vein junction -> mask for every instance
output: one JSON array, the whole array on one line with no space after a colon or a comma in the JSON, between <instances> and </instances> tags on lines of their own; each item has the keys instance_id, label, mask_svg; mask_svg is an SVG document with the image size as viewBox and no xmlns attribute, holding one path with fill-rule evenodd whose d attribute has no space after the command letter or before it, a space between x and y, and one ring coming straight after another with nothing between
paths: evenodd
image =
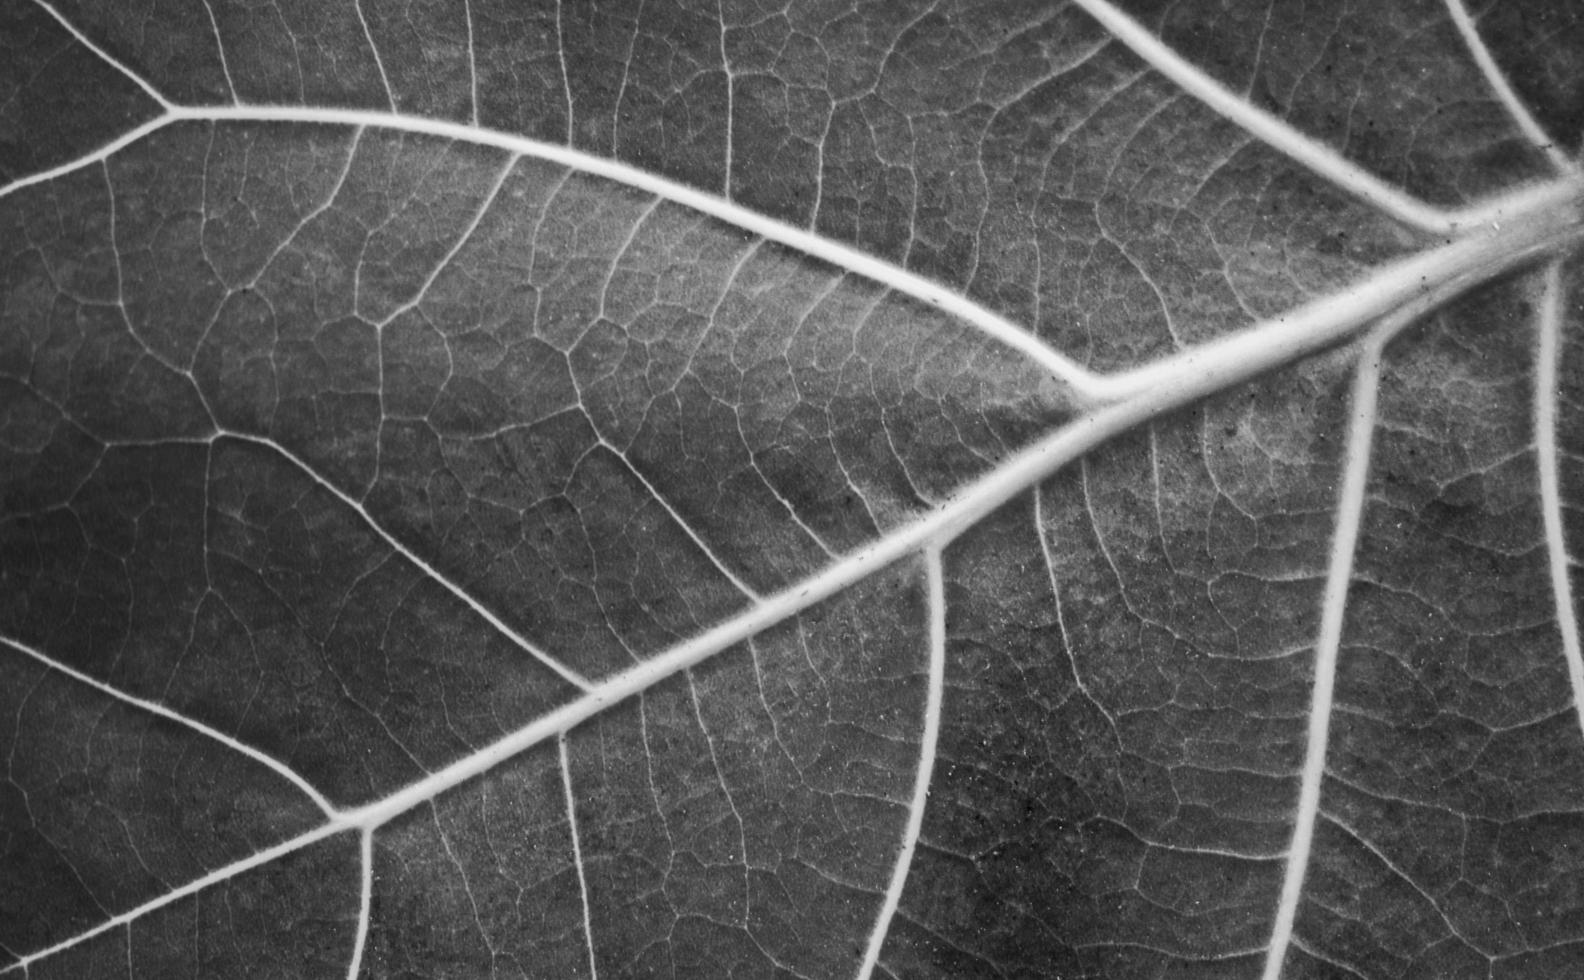
<instances>
[{"instance_id":1,"label":"vein junction","mask_svg":"<svg viewBox=\"0 0 1584 980\"><path fill-rule=\"evenodd\" d=\"M899 268L706 194L609 160L499 132L392 113L269 107L190 108L160 99L165 115L82 159L0 189L0 197L104 159L157 129L185 120L311 122L390 128L497 146L516 154L551 160L646 190L834 263L953 312L1045 366L1089 408L1083 416L1014 455L929 513L730 619L625 671L588 684L580 696L497 741L374 803L350 809L327 807L323 825L187 884L48 949L29 955L1 973L15 970L224 880L342 832L357 831L365 837L391 819L677 674L832 596L889 563L921 551L933 554L990 512L1102 443L1159 416L1324 349L1346 342L1383 317L1447 300L1506 272L1564 252L1584 237L1584 180L1574 174L1422 224L1446 232L1445 242L1383 268L1348 288L1218 341L1123 373L1095 375L984 307Z\"/></svg>"},{"instance_id":2,"label":"vein junction","mask_svg":"<svg viewBox=\"0 0 1584 980\"><path fill-rule=\"evenodd\" d=\"M1576 244L1584 235L1576 188L1569 184L1526 196L1527 207L1511 209L1505 221L1383 269L1345 292L1251 328L1237 338L1169 359L1123 380L1114 393L1068 424L1012 456L924 516L840 558L819 573L755 604L739 615L655 655L639 665L590 684L583 694L497 741L377 801L351 809L336 809L322 826L214 872L53 947L18 961L19 968L219 882L343 831L366 833L530 748L557 737L607 709L825 600L887 565L921 551L940 549L989 513L1098 446L1153 419L1355 336L1361 328L1391 314L1417 315L1503 273Z\"/></svg>"}]
</instances>

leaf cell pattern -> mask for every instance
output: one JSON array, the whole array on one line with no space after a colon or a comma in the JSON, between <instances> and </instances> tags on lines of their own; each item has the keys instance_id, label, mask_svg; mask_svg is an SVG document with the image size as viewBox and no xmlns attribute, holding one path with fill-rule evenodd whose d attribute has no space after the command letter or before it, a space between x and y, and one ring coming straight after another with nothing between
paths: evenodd
<instances>
[{"instance_id":1,"label":"leaf cell pattern","mask_svg":"<svg viewBox=\"0 0 1584 980\"><path fill-rule=\"evenodd\" d=\"M1584 969L1584 680L1572 557L1584 553L1578 240L1584 237L1584 14L1554 3L879 3L460 3L11 0L0 12L0 968L4 976L1037 977L1560 977Z\"/></svg>"}]
</instances>

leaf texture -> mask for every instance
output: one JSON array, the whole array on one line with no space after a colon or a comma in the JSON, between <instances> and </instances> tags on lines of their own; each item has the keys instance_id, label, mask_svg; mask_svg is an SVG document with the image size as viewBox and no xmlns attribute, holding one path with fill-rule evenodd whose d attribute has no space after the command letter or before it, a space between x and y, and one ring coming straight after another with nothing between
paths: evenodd
<instances>
[{"instance_id":1,"label":"leaf texture","mask_svg":"<svg viewBox=\"0 0 1584 980\"><path fill-rule=\"evenodd\" d=\"M1584 17L1565 5L1144 3L595 4L11 0L0 13L0 958L7 977L1558 977L1584 968L1584 680L1572 557L1584 553L1578 240L1584 237Z\"/></svg>"}]
</instances>

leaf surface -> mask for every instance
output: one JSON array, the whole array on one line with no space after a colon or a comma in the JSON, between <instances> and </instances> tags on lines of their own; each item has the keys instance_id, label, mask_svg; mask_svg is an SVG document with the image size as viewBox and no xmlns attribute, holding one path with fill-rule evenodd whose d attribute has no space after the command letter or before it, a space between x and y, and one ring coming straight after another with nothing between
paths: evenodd
<instances>
[{"instance_id":1,"label":"leaf surface","mask_svg":"<svg viewBox=\"0 0 1584 980\"><path fill-rule=\"evenodd\" d=\"M1584 235L1584 17L1556 5L1048 4L703 5L15 2L0 23L0 836L0 972L13 976L1556 977L1584 967L1584 676L1574 589L1584 389L1576 244Z\"/></svg>"}]
</instances>

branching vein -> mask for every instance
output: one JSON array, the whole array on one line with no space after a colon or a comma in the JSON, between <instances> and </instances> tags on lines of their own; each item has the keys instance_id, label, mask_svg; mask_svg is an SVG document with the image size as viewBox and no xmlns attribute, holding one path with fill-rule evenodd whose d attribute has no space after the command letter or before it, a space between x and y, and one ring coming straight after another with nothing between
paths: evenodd
<instances>
[{"instance_id":1,"label":"branching vein","mask_svg":"<svg viewBox=\"0 0 1584 980\"><path fill-rule=\"evenodd\" d=\"M494 204L517 162L518 158L513 154L506 159L467 225L460 233L446 253L434 266L411 298L395 308L387 315L374 323L376 327L382 328L421 303L427 295L434 283L472 239L479 226Z\"/></svg>"},{"instance_id":2,"label":"branching vein","mask_svg":"<svg viewBox=\"0 0 1584 980\"><path fill-rule=\"evenodd\" d=\"M178 107L42 0L35 0L82 44L131 80L164 109L164 115L75 160L0 187L0 198L103 160L164 126L184 121L317 123L393 129L491 146L549 161L654 194L935 305L1041 365L1069 388L1087 412L1018 453L914 520L736 615L620 673L592 682L537 648L376 524L364 508L283 447L260 437L227 433L279 453L360 515L395 550L582 693L501 739L365 806L341 811L283 764L210 728L153 703L130 697L15 641L4 640L23 653L115 698L186 726L266 765L313 799L327 817L323 825L197 879L0 970L6 974L338 833L357 831L362 855L362 902L350 976L358 972L366 942L372 894L372 833L385 823L550 738L557 738L593 973L589 894L578 837L565 734L581 722L809 608L906 556L923 553L928 585L928 689L918 769L906 833L861 970L865 978L874 970L918 844L941 718L946 637L942 550L951 540L1017 495L1108 440L1175 409L1355 336L1370 323L1387 318L1367 341L1354 378L1348 447L1316 651L1309 737L1287 870L1264 973L1274 979L1290 948L1305 949L1292 932L1317 818L1347 593L1362 518L1381 352L1389 335L1420 314L1499 274L1574 245L1584 234L1580 169L1555 147L1522 105L1482 44L1461 0L1445 0L1487 80L1522 129L1567 176L1460 212L1439 209L1416 199L1231 91L1181 57L1106 0L1077 2L1134 53L1206 105L1278 151L1406 225L1456 238L1387 267L1337 293L1221 340L1115 376L1096 376L1022 328L955 291L863 252L620 162L571 149L572 101L569 83L567 147L479 127L470 12L469 56L475 90L473 126L396 113L370 111L289 106ZM1584 665L1562 530L1555 406L1563 313L1560 264L1550 262L1540 314L1535 416L1539 482L1558 623L1580 723L1584 729ZM731 137L727 131L727 193L729 197Z\"/></svg>"},{"instance_id":3,"label":"branching vein","mask_svg":"<svg viewBox=\"0 0 1584 980\"><path fill-rule=\"evenodd\" d=\"M1551 164L1561 173L1577 174L1581 169L1544 130L1515 91L1487 47L1463 0L1444 0L1448 12L1488 84L1514 122L1529 140L1546 155Z\"/></svg>"},{"instance_id":4,"label":"branching vein","mask_svg":"<svg viewBox=\"0 0 1584 980\"><path fill-rule=\"evenodd\" d=\"M1312 848L1324 774L1336 674L1356 547L1364 512L1372 437L1376 419L1381 357L1389 331L1381 331L1367 343L1355 371L1343 478L1336 509L1337 515L1324 594L1320 628L1315 649L1307 744L1287 865L1263 976L1265 980L1279 980L1290 942Z\"/></svg>"},{"instance_id":5,"label":"branching vein","mask_svg":"<svg viewBox=\"0 0 1584 980\"><path fill-rule=\"evenodd\" d=\"M366 41L378 72L386 97L387 102L392 112L397 111L397 104L395 94L386 71L378 46L373 36L366 18L363 12L361 0L355 0L354 7Z\"/></svg>"},{"instance_id":6,"label":"branching vein","mask_svg":"<svg viewBox=\"0 0 1584 980\"><path fill-rule=\"evenodd\" d=\"M113 56L89 38L51 5L40 0L34 0L37 4L66 29L78 41L109 65L133 82L162 107L169 111L175 106L138 73L134 71L127 65Z\"/></svg>"},{"instance_id":7,"label":"branching vein","mask_svg":"<svg viewBox=\"0 0 1584 980\"><path fill-rule=\"evenodd\" d=\"M1136 21L1105 0L1075 0L1080 6L1144 61L1219 114L1263 142L1374 207L1400 221L1429 232L1442 233L1455 229L1459 223L1453 214L1427 204L1389 184L1274 115L1254 105L1176 53Z\"/></svg>"},{"instance_id":8,"label":"branching vein","mask_svg":"<svg viewBox=\"0 0 1584 980\"><path fill-rule=\"evenodd\" d=\"M1276 357L1264 359L1209 358L1162 377L1149 389L1099 407L1006 459L1002 464L928 512L741 613L622 672L583 685L584 693L489 745L377 801L339 813L323 826L213 873L36 954L30 954L0 974L70 947L184 896L343 831L377 827L537 745L564 732L678 673L754 636L847 589L875 571L909 555L937 550L1019 494L1101 445L1154 419L1269 371L1285 361ZM1390 326L1399 327L1483 279L1465 277L1423 292L1390 318Z\"/></svg>"},{"instance_id":9,"label":"branching vein","mask_svg":"<svg viewBox=\"0 0 1584 980\"><path fill-rule=\"evenodd\" d=\"M359 980L362 960L366 949L371 917L373 885L373 830L366 829L360 834L359 853L360 877L360 904L353 948L349 961L347 980Z\"/></svg>"},{"instance_id":10,"label":"branching vein","mask_svg":"<svg viewBox=\"0 0 1584 980\"><path fill-rule=\"evenodd\" d=\"M866 277L967 321L1000 343L1027 356L1070 387L1079 399L1088 398L1096 376L1025 329L958 292L866 253L728 201L718 195L681 184L624 163L558 145L485 128L398 113L299 106L226 106L207 108L180 107L167 104L167 114L74 161L0 187L0 198L32 185L53 179L105 158L151 132L180 121L306 122L391 129L492 146L556 163L651 193L826 262Z\"/></svg>"},{"instance_id":11,"label":"branching vein","mask_svg":"<svg viewBox=\"0 0 1584 980\"><path fill-rule=\"evenodd\" d=\"M561 772L574 865L578 876L582 906L583 922L591 980L597 980L597 973L588 888L579 832L566 738L564 732L558 740L559 765Z\"/></svg>"},{"instance_id":12,"label":"branching vein","mask_svg":"<svg viewBox=\"0 0 1584 980\"><path fill-rule=\"evenodd\" d=\"M307 797L327 816L333 816L337 810L330 801L303 777L281 761L232 736L153 701L131 695L58 661L46 653L11 636L0 636L0 641L43 665L116 700L175 723L218 743L265 766L292 784Z\"/></svg>"},{"instance_id":13,"label":"branching vein","mask_svg":"<svg viewBox=\"0 0 1584 980\"><path fill-rule=\"evenodd\" d=\"M425 575L461 600L505 637L570 683L585 691L591 689L588 680L538 647L507 624L470 594L397 539L374 518L361 503L328 481L311 466L279 443L245 433L227 431L224 436L260 446L279 455L357 514L388 546L419 568Z\"/></svg>"},{"instance_id":14,"label":"branching vein","mask_svg":"<svg viewBox=\"0 0 1584 980\"><path fill-rule=\"evenodd\" d=\"M1568 554L1562 512L1557 423L1558 380L1562 355L1565 289L1559 260L1552 260L1545 269L1543 290L1537 317L1538 332L1534 416L1538 479L1549 572L1562 648L1580 727L1584 730L1584 658L1570 579L1572 560Z\"/></svg>"},{"instance_id":15,"label":"branching vein","mask_svg":"<svg viewBox=\"0 0 1584 980\"><path fill-rule=\"evenodd\" d=\"M918 766L908 819L891 880L886 891L858 973L858 980L869 980L875 969L892 921L900 902L920 835L935 761L943 703L946 636L944 587L941 550L938 546L931 546L924 551L927 582L928 648L928 684Z\"/></svg>"},{"instance_id":16,"label":"branching vein","mask_svg":"<svg viewBox=\"0 0 1584 980\"><path fill-rule=\"evenodd\" d=\"M224 40L221 34L210 0L204 0L204 5L215 39L216 48L221 67L233 104L241 104L240 99L229 69Z\"/></svg>"}]
</instances>

